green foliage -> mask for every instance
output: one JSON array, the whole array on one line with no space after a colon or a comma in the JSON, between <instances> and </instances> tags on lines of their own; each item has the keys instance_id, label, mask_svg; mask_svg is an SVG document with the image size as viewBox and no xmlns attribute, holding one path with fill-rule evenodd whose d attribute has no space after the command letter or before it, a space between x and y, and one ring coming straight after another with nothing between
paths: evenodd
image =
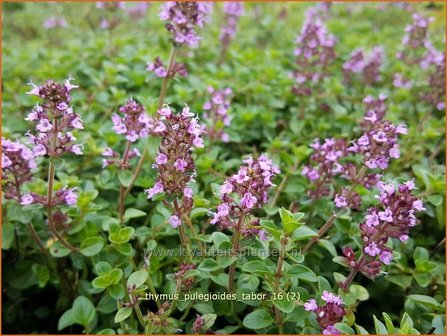
<instances>
[{"instance_id":1,"label":"green foliage","mask_svg":"<svg viewBox=\"0 0 447 336\"><path fill-rule=\"evenodd\" d=\"M197 31L202 38L197 49L181 47L176 62L185 64L189 75L169 80L165 102L178 112L185 102L204 124L209 122L202 105L210 98L206 87L232 88L231 126L223 126L231 141L225 143L205 137L205 148L193 152L196 170L192 211L181 219L190 251L182 246L178 230L168 224L174 197L166 192L147 200L144 190L153 186L157 176L153 165L161 139L151 136L133 143L131 147L147 153L140 176L133 182L138 158L130 159L131 169L102 168L102 152L107 146L122 154L127 142L113 131L111 117L132 96L154 117L164 79L146 71L146 63L159 56L166 66L171 46L167 29L158 16L159 4L152 3L144 17L136 18L121 10L107 12L90 3L3 3L2 70L2 136L25 141L24 133L35 126L24 118L38 100L27 93L30 81L41 83L50 78L60 82L72 75L79 88L73 91L72 108L82 116L85 128L72 133L84 147L84 156L66 155L56 160L55 191L67 186L77 188L78 200L74 206L57 205L57 209L71 219L58 227L58 233L80 251L71 251L48 232L47 209L41 205L22 206L13 200L2 198L3 333L159 334L192 333L197 316L203 319L199 334L279 334L278 315L283 319L284 334L320 334L322 330L314 313L305 310L303 304L312 297L320 304L324 290L342 296L347 315L334 326L343 334L445 334L445 257L442 239L445 235L445 114L419 98L422 91L430 88L424 68L407 64L395 57L412 14L397 4L378 3L352 4L334 3L325 22L329 32L337 36L336 59L328 69L329 76L316 84L321 91L297 98L291 91L293 80L288 76L295 68L294 43L311 3L245 3L245 10L222 64L218 64L222 51L219 36L224 19L221 3L216 3L211 22ZM388 94L386 118L395 123L406 122L409 133L399 139L401 157L391 162L382 179L395 183L413 179L426 208L405 244L394 238L386 244L393 252L393 260L374 281L358 273L346 292L338 287L348 276L351 267L342 254L342 247L351 246L359 258L362 245L359 227L368 208L377 206L376 191L357 186L362 203L360 211L337 211L332 196L352 182L338 176L330 182L328 195L315 200L308 196L314 185L300 173L314 151L308 146L317 138L355 139L361 135L365 95ZM222 230L210 223L210 214L221 203L219 187L226 177L234 175L245 156L266 153L282 170L274 180L268 203L248 215L237 247L233 228ZM358 75L349 84L343 76L342 66L356 47L368 51L379 44L386 51L378 83L364 84ZM416 12L435 17L429 28L429 37L436 48L444 51L445 7L443 3L411 3ZM46 195L48 158L39 159L33 181L24 185L21 192ZM43 29L43 21L51 17L66 17L68 28ZM393 75L400 72L415 85L410 89L394 87ZM234 267L234 297L204 299L204 295L229 295L229 269ZM121 23L111 30L99 28L103 17L118 17ZM335 211L338 216L324 237L318 237L318 231ZM120 191L134 185L125 198L123 217L119 216ZM267 241L247 233L266 230ZM32 237L32 227L43 244L41 248ZM307 253L302 249L310 242L317 241Z\"/></svg>"}]
</instances>

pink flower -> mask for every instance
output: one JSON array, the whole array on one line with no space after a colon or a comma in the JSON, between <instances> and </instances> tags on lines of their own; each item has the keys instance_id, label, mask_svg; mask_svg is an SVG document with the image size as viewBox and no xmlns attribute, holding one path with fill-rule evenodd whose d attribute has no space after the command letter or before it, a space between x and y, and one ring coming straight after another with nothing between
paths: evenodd
<instances>
[{"instance_id":1,"label":"pink flower","mask_svg":"<svg viewBox=\"0 0 447 336\"><path fill-rule=\"evenodd\" d=\"M250 193L245 193L242 199L241 200L241 206L246 207L244 208L251 209L256 204L257 200L257 198Z\"/></svg>"},{"instance_id":2,"label":"pink flower","mask_svg":"<svg viewBox=\"0 0 447 336\"><path fill-rule=\"evenodd\" d=\"M260 229L258 233L259 235L259 239L262 241L267 241L268 239L268 235L266 231L262 229L261 230Z\"/></svg>"},{"instance_id":3,"label":"pink flower","mask_svg":"<svg viewBox=\"0 0 447 336\"><path fill-rule=\"evenodd\" d=\"M189 187L187 187L183 189L183 195L188 198L192 198L193 196L193 190Z\"/></svg>"},{"instance_id":4,"label":"pink flower","mask_svg":"<svg viewBox=\"0 0 447 336\"><path fill-rule=\"evenodd\" d=\"M83 145L81 144L76 144L71 147L71 152L72 152L77 155L82 155L83 153Z\"/></svg>"},{"instance_id":5,"label":"pink flower","mask_svg":"<svg viewBox=\"0 0 447 336\"><path fill-rule=\"evenodd\" d=\"M316 311L318 307L315 299L311 299L304 303L304 309L307 311Z\"/></svg>"},{"instance_id":6,"label":"pink flower","mask_svg":"<svg viewBox=\"0 0 447 336\"><path fill-rule=\"evenodd\" d=\"M379 212L378 214L380 219L387 222L393 222L393 215L392 211L388 208L386 208L385 211Z\"/></svg>"},{"instance_id":7,"label":"pink flower","mask_svg":"<svg viewBox=\"0 0 447 336\"><path fill-rule=\"evenodd\" d=\"M181 222L178 216L176 215L172 215L169 219L168 221L173 228L176 228L180 226L181 224Z\"/></svg>"},{"instance_id":8,"label":"pink flower","mask_svg":"<svg viewBox=\"0 0 447 336\"><path fill-rule=\"evenodd\" d=\"M28 205L33 203L34 202L34 198L31 194L27 194L23 196L22 195L22 200L20 204L23 205Z\"/></svg>"},{"instance_id":9,"label":"pink flower","mask_svg":"<svg viewBox=\"0 0 447 336\"><path fill-rule=\"evenodd\" d=\"M321 297L322 301L323 300L327 303L334 303L338 305L342 305L343 303L342 299L339 296L327 291L323 291L323 295Z\"/></svg>"},{"instance_id":10,"label":"pink flower","mask_svg":"<svg viewBox=\"0 0 447 336\"><path fill-rule=\"evenodd\" d=\"M332 325L328 325L323 331L323 335L340 335L341 333L338 329L334 328L336 327Z\"/></svg>"},{"instance_id":11,"label":"pink flower","mask_svg":"<svg viewBox=\"0 0 447 336\"><path fill-rule=\"evenodd\" d=\"M422 211L427 209L423 206L423 202L420 200L419 199L415 200L412 204L412 208L416 210L417 211Z\"/></svg>"},{"instance_id":12,"label":"pink flower","mask_svg":"<svg viewBox=\"0 0 447 336\"><path fill-rule=\"evenodd\" d=\"M168 160L167 156L165 154L161 153L159 153L156 158L156 163L160 165L161 165L165 164Z\"/></svg>"},{"instance_id":13,"label":"pink flower","mask_svg":"<svg viewBox=\"0 0 447 336\"><path fill-rule=\"evenodd\" d=\"M376 243L374 242L373 242L369 244L364 248L364 251L368 254L373 257L377 255L381 252Z\"/></svg>"},{"instance_id":14,"label":"pink flower","mask_svg":"<svg viewBox=\"0 0 447 336\"><path fill-rule=\"evenodd\" d=\"M102 155L106 157L110 157L114 156L114 152L110 147L106 147L103 152Z\"/></svg>"},{"instance_id":15,"label":"pink flower","mask_svg":"<svg viewBox=\"0 0 447 336\"><path fill-rule=\"evenodd\" d=\"M33 150L34 155L37 156L42 156L46 154L47 152L47 151L44 145L40 144L36 146L35 146Z\"/></svg>"},{"instance_id":16,"label":"pink flower","mask_svg":"<svg viewBox=\"0 0 447 336\"><path fill-rule=\"evenodd\" d=\"M233 191L233 187L231 183L229 181L225 181L223 185L220 188L220 192L222 195L225 194L231 193Z\"/></svg>"},{"instance_id":17,"label":"pink flower","mask_svg":"<svg viewBox=\"0 0 447 336\"><path fill-rule=\"evenodd\" d=\"M53 125L48 121L50 120L45 119L41 119L37 126L36 125L36 129L40 131L41 132L46 132L52 129L53 127Z\"/></svg>"},{"instance_id":18,"label":"pink flower","mask_svg":"<svg viewBox=\"0 0 447 336\"><path fill-rule=\"evenodd\" d=\"M187 165L187 163L184 159L180 158L175 161L174 166L177 170L182 171L184 171L186 169Z\"/></svg>"},{"instance_id":19,"label":"pink flower","mask_svg":"<svg viewBox=\"0 0 447 336\"><path fill-rule=\"evenodd\" d=\"M382 262L386 265L389 265L391 262L393 258L391 253L388 251L384 250L380 252L380 256L379 257Z\"/></svg>"},{"instance_id":20,"label":"pink flower","mask_svg":"<svg viewBox=\"0 0 447 336\"><path fill-rule=\"evenodd\" d=\"M65 191L64 198L63 198L67 205L73 205L77 203L78 195L74 192L75 190L75 188L70 188L72 189L68 189Z\"/></svg>"},{"instance_id":21,"label":"pink flower","mask_svg":"<svg viewBox=\"0 0 447 336\"><path fill-rule=\"evenodd\" d=\"M156 182L154 186L155 187L150 188L145 190L145 193L147 193L147 198L149 199L153 198L153 196L164 191L164 188L162 183L158 182Z\"/></svg>"},{"instance_id":22,"label":"pink flower","mask_svg":"<svg viewBox=\"0 0 447 336\"><path fill-rule=\"evenodd\" d=\"M337 196L334 200L336 207L341 208L346 207L348 204L345 197L343 196Z\"/></svg>"}]
</instances>

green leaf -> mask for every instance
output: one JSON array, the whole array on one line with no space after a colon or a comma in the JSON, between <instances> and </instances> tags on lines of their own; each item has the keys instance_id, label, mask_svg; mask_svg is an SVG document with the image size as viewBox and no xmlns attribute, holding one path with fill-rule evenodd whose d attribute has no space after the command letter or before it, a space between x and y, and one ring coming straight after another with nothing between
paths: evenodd
<instances>
[{"instance_id":1,"label":"green leaf","mask_svg":"<svg viewBox=\"0 0 447 336\"><path fill-rule=\"evenodd\" d=\"M55 243L51 245L49 249L50 251L50 253L53 257L60 258L64 257L70 254L71 251L67 248L63 246L60 242L55 242Z\"/></svg>"},{"instance_id":2,"label":"green leaf","mask_svg":"<svg viewBox=\"0 0 447 336\"><path fill-rule=\"evenodd\" d=\"M112 270L112 266L108 263L103 261L101 261L95 265L95 269L97 274L99 275L103 275L108 273L108 272Z\"/></svg>"},{"instance_id":3,"label":"green leaf","mask_svg":"<svg viewBox=\"0 0 447 336\"><path fill-rule=\"evenodd\" d=\"M298 220L300 219L305 215L303 213L303 216L298 216L299 219L295 218L293 215L290 211L284 208L280 208L279 211L285 234L289 236L301 225L303 224Z\"/></svg>"},{"instance_id":4,"label":"green leaf","mask_svg":"<svg viewBox=\"0 0 447 336\"><path fill-rule=\"evenodd\" d=\"M126 307L122 307L124 308L119 309L116 314L114 318L114 322L117 323L121 322L127 319L132 313L132 308Z\"/></svg>"},{"instance_id":5,"label":"green leaf","mask_svg":"<svg viewBox=\"0 0 447 336\"><path fill-rule=\"evenodd\" d=\"M395 330L391 317L385 312L382 312L382 314L384 318L385 324L388 331L388 333L393 334Z\"/></svg>"},{"instance_id":6,"label":"green leaf","mask_svg":"<svg viewBox=\"0 0 447 336\"><path fill-rule=\"evenodd\" d=\"M261 227L273 236L278 240L279 240L282 234L280 230L278 228L273 222L274 221L261 219L260 222Z\"/></svg>"},{"instance_id":7,"label":"green leaf","mask_svg":"<svg viewBox=\"0 0 447 336\"><path fill-rule=\"evenodd\" d=\"M244 272L253 273L271 273L271 271L267 265L263 262L259 261L255 260L257 261L251 261L246 263L242 265L242 269Z\"/></svg>"},{"instance_id":8,"label":"green leaf","mask_svg":"<svg viewBox=\"0 0 447 336\"><path fill-rule=\"evenodd\" d=\"M408 334L411 328L413 328L413 322L410 316L405 312L402 317L400 324L400 331L404 334Z\"/></svg>"},{"instance_id":9,"label":"green leaf","mask_svg":"<svg viewBox=\"0 0 447 336\"><path fill-rule=\"evenodd\" d=\"M333 326L343 334L355 334L354 330L345 323L337 323Z\"/></svg>"},{"instance_id":10,"label":"green leaf","mask_svg":"<svg viewBox=\"0 0 447 336\"><path fill-rule=\"evenodd\" d=\"M148 277L148 272L144 269L142 269L131 274L128 279L127 281L127 285L135 285L136 288L140 288L139 287L144 284Z\"/></svg>"},{"instance_id":11,"label":"green leaf","mask_svg":"<svg viewBox=\"0 0 447 336\"><path fill-rule=\"evenodd\" d=\"M93 256L99 253L102 249L105 243L103 238L99 237L91 237L84 240L81 244L81 253L86 256L89 257Z\"/></svg>"},{"instance_id":12,"label":"green leaf","mask_svg":"<svg viewBox=\"0 0 447 336\"><path fill-rule=\"evenodd\" d=\"M336 249L334 245L331 241L324 239L320 239L317 244L323 247L334 257L335 257L338 255Z\"/></svg>"},{"instance_id":13,"label":"green leaf","mask_svg":"<svg viewBox=\"0 0 447 336\"><path fill-rule=\"evenodd\" d=\"M267 311L262 309L259 309L252 312L245 317L243 321L243 325L247 328L255 330L258 329L264 328L270 326L274 321L272 317Z\"/></svg>"},{"instance_id":14,"label":"green leaf","mask_svg":"<svg viewBox=\"0 0 447 336\"><path fill-rule=\"evenodd\" d=\"M429 202L435 206L437 206L441 205L443 201L443 197L440 195L428 195L427 198Z\"/></svg>"},{"instance_id":15,"label":"green leaf","mask_svg":"<svg viewBox=\"0 0 447 336\"><path fill-rule=\"evenodd\" d=\"M354 324L356 330L358 335L369 335L368 331L364 328L361 326L357 324Z\"/></svg>"},{"instance_id":16,"label":"green leaf","mask_svg":"<svg viewBox=\"0 0 447 336\"><path fill-rule=\"evenodd\" d=\"M411 294L413 295L408 295L407 298L408 299L420 304L429 308L435 308L440 307L440 305L433 297L429 296L416 294Z\"/></svg>"},{"instance_id":17,"label":"green leaf","mask_svg":"<svg viewBox=\"0 0 447 336\"><path fill-rule=\"evenodd\" d=\"M138 209L131 208L127 208L124 215L124 220L126 221L133 218L137 218L141 217L146 216L146 214L145 212Z\"/></svg>"},{"instance_id":18,"label":"green leaf","mask_svg":"<svg viewBox=\"0 0 447 336\"><path fill-rule=\"evenodd\" d=\"M429 259L429 253L426 248L421 247L417 246L419 247L416 247L413 254L413 258L415 262L418 261L428 261Z\"/></svg>"},{"instance_id":19,"label":"green leaf","mask_svg":"<svg viewBox=\"0 0 447 336\"><path fill-rule=\"evenodd\" d=\"M305 281L312 282L317 282L317 277L313 271L309 268L303 265L292 265L285 273L285 274Z\"/></svg>"},{"instance_id":20,"label":"green leaf","mask_svg":"<svg viewBox=\"0 0 447 336\"><path fill-rule=\"evenodd\" d=\"M116 284L108 287L108 290L111 296L116 299L123 299L125 295L125 290L123 285L121 284Z\"/></svg>"},{"instance_id":21,"label":"green leaf","mask_svg":"<svg viewBox=\"0 0 447 336\"><path fill-rule=\"evenodd\" d=\"M38 281L39 287L43 288L47 283L50 279L50 275L49 270L47 266L37 264L33 264L32 268L33 272L36 276Z\"/></svg>"},{"instance_id":22,"label":"green leaf","mask_svg":"<svg viewBox=\"0 0 447 336\"><path fill-rule=\"evenodd\" d=\"M208 208L195 208L191 211L190 218L193 219L202 216L206 214L210 211Z\"/></svg>"},{"instance_id":23,"label":"green leaf","mask_svg":"<svg viewBox=\"0 0 447 336\"><path fill-rule=\"evenodd\" d=\"M374 315L373 316L374 323L376 334L388 334L386 326Z\"/></svg>"},{"instance_id":24,"label":"green leaf","mask_svg":"<svg viewBox=\"0 0 447 336\"><path fill-rule=\"evenodd\" d=\"M304 225L299 227L293 232L292 239L292 240L297 241L299 241L307 239L313 237L318 236L318 234L307 226Z\"/></svg>"},{"instance_id":25,"label":"green leaf","mask_svg":"<svg viewBox=\"0 0 447 336\"><path fill-rule=\"evenodd\" d=\"M285 313L290 313L294 310L295 306L294 302L288 300L287 295L282 295L282 299L276 298L276 300L272 300L273 304L280 310Z\"/></svg>"},{"instance_id":26,"label":"green leaf","mask_svg":"<svg viewBox=\"0 0 447 336\"><path fill-rule=\"evenodd\" d=\"M14 240L14 233L15 235L14 229L14 225L10 223L3 223L2 226L2 249L7 250L10 248Z\"/></svg>"},{"instance_id":27,"label":"green leaf","mask_svg":"<svg viewBox=\"0 0 447 336\"><path fill-rule=\"evenodd\" d=\"M73 304L72 311L72 317L74 322L83 325L87 329L90 324L94 319L96 315L96 311L94 305L89 299L84 296L80 296L75 299Z\"/></svg>"},{"instance_id":28,"label":"green leaf","mask_svg":"<svg viewBox=\"0 0 447 336\"><path fill-rule=\"evenodd\" d=\"M120 182L124 187L128 187L132 181L133 173L131 170L120 170L118 173L118 178Z\"/></svg>"},{"instance_id":29,"label":"green leaf","mask_svg":"<svg viewBox=\"0 0 447 336\"><path fill-rule=\"evenodd\" d=\"M132 227L123 227L125 228L120 228L120 229L109 234L109 240L113 243L118 245L127 243L132 237L135 233L135 229Z\"/></svg>"},{"instance_id":30,"label":"green leaf","mask_svg":"<svg viewBox=\"0 0 447 336\"><path fill-rule=\"evenodd\" d=\"M115 330L114 330L110 328L105 328L107 329L103 329L96 334L99 335L116 335L116 334Z\"/></svg>"},{"instance_id":31,"label":"green leaf","mask_svg":"<svg viewBox=\"0 0 447 336\"><path fill-rule=\"evenodd\" d=\"M72 309L68 309L70 310L65 311L63 315L59 318L58 325L58 329L59 331L75 323L74 319L73 321L73 316Z\"/></svg>"},{"instance_id":32,"label":"green leaf","mask_svg":"<svg viewBox=\"0 0 447 336\"><path fill-rule=\"evenodd\" d=\"M198 267L199 270L202 271L207 272L211 272L219 269L220 268L218 264L214 259L208 258L204 260L203 260L199 266Z\"/></svg>"},{"instance_id":33,"label":"green leaf","mask_svg":"<svg viewBox=\"0 0 447 336\"><path fill-rule=\"evenodd\" d=\"M227 242L231 244L229 237L223 233L219 232L213 232L212 235L212 239L216 247L219 247L222 243Z\"/></svg>"},{"instance_id":34,"label":"green leaf","mask_svg":"<svg viewBox=\"0 0 447 336\"><path fill-rule=\"evenodd\" d=\"M203 322L204 320L204 325L202 326L202 330L205 331L211 328L214 324L216 320L217 316L216 314L205 314L202 316Z\"/></svg>"}]
</instances>

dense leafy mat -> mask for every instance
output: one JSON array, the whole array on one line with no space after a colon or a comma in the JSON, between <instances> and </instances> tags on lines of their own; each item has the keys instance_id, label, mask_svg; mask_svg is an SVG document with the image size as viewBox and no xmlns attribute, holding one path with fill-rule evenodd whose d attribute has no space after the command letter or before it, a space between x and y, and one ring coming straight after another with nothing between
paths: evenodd
<instances>
[{"instance_id":1,"label":"dense leafy mat","mask_svg":"<svg viewBox=\"0 0 447 336\"><path fill-rule=\"evenodd\" d=\"M171 25L169 32L158 15L162 4L97 5L93 3L3 3L2 70L2 191L2 243L3 333L13 333L306 333L445 334L445 104L445 4L428 2L415 4L362 3L244 3L244 10L215 2L210 21L195 29L200 41ZM70 120L61 136L69 129L77 139L61 145L62 156L51 146L54 127L63 123L57 120ZM123 115L142 112L141 123L123 127ZM175 33L177 67L167 69ZM144 155L141 172L132 184L139 159L138 152ZM156 112L166 83L166 95L161 115ZM66 94L78 118L58 103L67 101ZM197 22L208 15L205 6L197 16L186 18ZM27 144L26 131L44 136ZM48 205L48 183L51 179L53 204ZM26 120L36 103L45 106L40 110ZM189 116L184 104L200 119ZM19 140L26 148L4 139ZM159 56L165 70L154 60ZM166 296L154 301L155 294ZM48 78L62 85L47 83ZM19 173L24 182L16 183Z\"/></svg>"}]
</instances>

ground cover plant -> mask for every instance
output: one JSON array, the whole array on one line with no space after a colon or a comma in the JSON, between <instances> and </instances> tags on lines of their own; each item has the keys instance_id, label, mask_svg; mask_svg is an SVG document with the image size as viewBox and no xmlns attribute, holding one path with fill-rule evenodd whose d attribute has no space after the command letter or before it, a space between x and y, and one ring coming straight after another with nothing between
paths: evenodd
<instances>
[{"instance_id":1,"label":"ground cover plant","mask_svg":"<svg viewBox=\"0 0 447 336\"><path fill-rule=\"evenodd\" d=\"M445 334L445 8L442 2L398 3L241 3L171 2L25 3L3 2L2 9L2 333L141 334Z\"/></svg>"}]
</instances>

